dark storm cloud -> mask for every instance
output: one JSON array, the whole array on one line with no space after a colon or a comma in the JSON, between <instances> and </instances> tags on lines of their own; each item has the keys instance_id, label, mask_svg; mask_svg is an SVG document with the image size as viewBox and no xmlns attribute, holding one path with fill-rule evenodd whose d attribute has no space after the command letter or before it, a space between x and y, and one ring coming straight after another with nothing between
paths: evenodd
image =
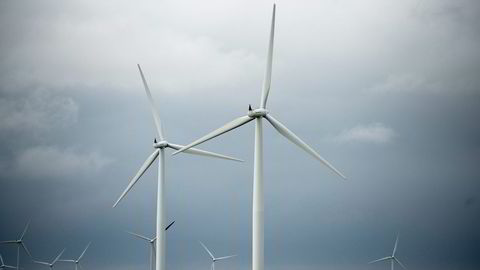
<instances>
[{"instance_id":1,"label":"dark storm cloud","mask_svg":"<svg viewBox=\"0 0 480 270\"><path fill-rule=\"evenodd\" d=\"M390 254L396 234L400 233L399 257L411 269L477 269L480 262L474 251L479 249L479 205L470 199L479 197L480 126L475 122L480 109L479 50L480 5L473 1L368 1L279 1L272 89L269 102L271 112L349 177L345 183L334 176L266 125L265 129L266 269L386 269L387 265L365 265L370 260ZM188 142L246 112L249 103L257 107L260 93L271 1L144 2L141 6L127 1L78 2L38 1L2 1L0 11L0 117L0 185L0 240L16 237L31 217L33 223L25 239L35 257L48 260L66 246L66 257L77 256L89 241L94 241L83 262L85 268L120 269L147 267L148 247L124 233L126 229L151 236L154 230L155 170L149 171L115 210L110 207L150 152L154 134L153 124L135 64L142 64L165 125L168 139L180 143ZM201 240L219 255L238 253L239 257L216 268L249 269L250 262L253 126L245 126L202 147L246 159L244 164L187 156L168 157L168 218L177 222L168 233L168 265L177 269L209 268L209 261L197 241ZM0 251L11 265L15 260L15 249L0 245ZM37 268L30 263L25 268Z\"/></svg>"}]
</instances>

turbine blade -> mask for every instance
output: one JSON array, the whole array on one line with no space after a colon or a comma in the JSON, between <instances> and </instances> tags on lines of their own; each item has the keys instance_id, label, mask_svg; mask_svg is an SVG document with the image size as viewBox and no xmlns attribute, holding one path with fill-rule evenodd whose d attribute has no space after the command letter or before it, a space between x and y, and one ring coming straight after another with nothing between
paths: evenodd
<instances>
[{"instance_id":1,"label":"turbine blade","mask_svg":"<svg viewBox=\"0 0 480 270\"><path fill-rule=\"evenodd\" d=\"M387 257L386 257L379 259L369 262L369 264L375 263L378 262L388 260L392 258L389 256Z\"/></svg>"},{"instance_id":2,"label":"turbine blade","mask_svg":"<svg viewBox=\"0 0 480 270\"><path fill-rule=\"evenodd\" d=\"M32 257L31 253L29 251L26 246L24 242L21 242L21 245L24 250L28 255L30 257Z\"/></svg>"},{"instance_id":3,"label":"turbine blade","mask_svg":"<svg viewBox=\"0 0 480 270\"><path fill-rule=\"evenodd\" d=\"M18 268L14 266L4 265L2 266L6 268L16 269ZM20 269L22 269L21 267Z\"/></svg>"},{"instance_id":4,"label":"turbine blade","mask_svg":"<svg viewBox=\"0 0 480 270\"><path fill-rule=\"evenodd\" d=\"M10 244L17 243L17 241L15 240L9 240L7 241L1 241L0 244Z\"/></svg>"},{"instance_id":5,"label":"turbine blade","mask_svg":"<svg viewBox=\"0 0 480 270\"><path fill-rule=\"evenodd\" d=\"M51 265L54 265L60 258L63 253L64 253L65 249L63 249L58 255L52 263Z\"/></svg>"},{"instance_id":6,"label":"turbine blade","mask_svg":"<svg viewBox=\"0 0 480 270\"><path fill-rule=\"evenodd\" d=\"M407 269L395 256L394 259L404 270L408 270Z\"/></svg>"},{"instance_id":7,"label":"turbine blade","mask_svg":"<svg viewBox=\"0 0 480 270\"><path fill-rule=\"evenodd\" d=\"M163 127L162 127L159 115L155 107L151 93L143 73L141 68L139 64L137 64L142 80L146 93L148 98L151 111L152 114L154 119L156 130L160 140L164 140Z\"/></svg>"},{"instance_id":8,"label":"turbine blade","mask_svg":"<svg viewBox=\"0 0 480 270\"><path fill-rule=\"evenodd\" d=\"M1 265L4 265L4 263L2 255L0 253L0 261Z\"/></svg>"},{"instance_id":9,"label":"turbine blade","mask_svg":"<svg viewBox=\"0 0 480 270\"><path fill-rule=\"evenodd\" d=\"M396 252L397 247L399 238L399 237L397 234L396 240L394 246L394 248L392 254L392 256L393 258Z\"/></svg>"},{"instance_id":10,"label":"turbine blade","mask_svg":"<svg viewBox=\"0 0 480 270\"><path fill-rule=\"evenodd\" d=\"M261 103L260 105L262 109L266 107L267 100L271 85L272 66L273 54L274 37L275 23L275 14L276 6L274 3L273 8L273 10L271 24L269 43L267 58L266 69L264 77L262 92Z\"/></svg>"},{"instance_id":11,"label":"turbine blade","mask_svg":"<svg viewBox=\"0 0 480 270\"><path fill-rule=\"evenodd\" d=\"M279 133L296 145L314 157L326 166L331 170L344 179L346 179L346 177L329 163L329 162L322 157L296 135L291 131L284 125L270 115L266 115L265 117Z\"/></svg>"},{"instance_id":12,"label":"turbine blade","mask_svg":"<svg viewBox=\"0 0 480 270\"><path fill-rule=\"evenodd\" d=\"M209 255L213 261L215 259L213 255L205 245L200 241L199 242L205 250Z\"/></svg>"},{"instance_id":13,"label":"turbine blade","mask_svg":"<svg viewBox=\"0 0 480 270\"><path fill-rule=\"evenodd\" d=\"M75 263L75 260L63 259L59 259L58 262L70 262Z\"/></svg>"},{"instance_id":14,"label":"turbine blade","mask_svg":"<svg viewBox=\"0 0 480 270\"><path fill-rule=\"evenodd\" d=\"M243 162L243 160L228 156L207 151L194 148L190 148L186 150L184 150L184 153L192 154L196 155L205 156L223 159L236 161ZM184 146L176 144L173 144L169 143L168 146L173 149L178 150L179 150L186 146Z\"/></svg>"},{"instance_id":15,"label":"turbine blade","mask_svg":"<svg viewBox=\"0 0 480 270\"><path fill-rule=\"evenodd\" d=\"M242 116L232 121L217 129L212 132L193 142L183 147L172 154L172 155L176 155L177 154L193 147L204 142L216 137L227 132L243 125L253 120L255 118L251 118L248 116Z\"/></svg>"},{"instance_id":16,"label":"turbine blade","mask_svg":"<svg viewBox=\"0 0 480 270\"><path fill-rule=\"evenodd\" d=\"M85 253L89 247L91 243L92 242L89 242L82 253L78 259L79 262L83 257Z\"/></svg>"},{"instance_id":17,"label":"turbine blade","mask_svg":"<svg viewBox=\"0 0 480 270\"><path fill-rule=\"evenodd\" d=\"M238 255L229 255L231 256L227 256L216 258L217 262L219 260L229 259L228 258L236 257Z\"/></svg>"},{"instance_id":18,"label":"turbine blade","mask_svg":"<svg viewBox=\"0 0 480 270\"><path fill-rule=\"evenodd\" d=\"M159 155L159 149L156 149L147 159L141 167L137 174L133 177L131 181L127 187L113 206L113 209L118 204L129 191L133 186L145 172L151 165Z\"/></svg>"},{"instance_id":19,"label":"turbine blade","mask_svg":"<svg viewBox=\"0 0 480 270\"><path fill-rule=\"evenodd\" d=\"M142 235L131 232L129 231L125 231L128 233L132 235L142 239L150 242L150 239Z\"/></svg>"},{"instance_id":20,"label":"turbine blade","mask_svg":"<svg viewBox=\"0 0 480 270\"><path fill-rule=\"evenodd\" d=\"M25 227L24 230L21 235L19 239L22 240L23 240L23 238L25 235L27 231L30 224L30 220Z\"/></svg>"},{"instance_id":21,"label":"turbine blade","mask_svg":"<svg viewBox=\"0 0 480 270\"><path fill-rule=\"evenodd\" d=\"M33 260L34 263L45 265L50 266L50 264L46 262L38 261Z\"/></svg>"},{"instance_id":22,"label":"turbine blade","mask_svg":"<svg viewBox=\"0 0 480 270\"><path fill-rule=\"evenodd\" d=\"M166 232L175 222L176 221L174 221L170 223L165 229Z\"/></svg>"}]
</instances>

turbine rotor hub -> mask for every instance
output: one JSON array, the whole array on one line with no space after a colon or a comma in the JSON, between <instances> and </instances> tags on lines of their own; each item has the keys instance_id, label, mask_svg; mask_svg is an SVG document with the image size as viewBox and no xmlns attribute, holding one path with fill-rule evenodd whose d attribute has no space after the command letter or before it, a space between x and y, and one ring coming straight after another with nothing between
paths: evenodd
<instances>
[{"instance_id":1,"label":"turbine rotor hub","mask_svg":"<svg viewBox=\"0 0 480 270\"><path fill-rule=\"evenodd\" d=\"M168 142L164 140L163 141L157 142L153 144L154 149L155 148L159 148L162 149L167 147L168 146Z\"/></svg>"},{"instance_id":2,"label":"turbine rotor hub","mask_svg":"<svg viewBox=\"0 0 480 270\"><path fill-rule=\"evenodd\" d=\"M252 110L248 112L248 116L252 118L264 117L265 116L269 113L268 110L267 110L263 108L257 108L259 109Z\"/></svg>"}]
</instances>

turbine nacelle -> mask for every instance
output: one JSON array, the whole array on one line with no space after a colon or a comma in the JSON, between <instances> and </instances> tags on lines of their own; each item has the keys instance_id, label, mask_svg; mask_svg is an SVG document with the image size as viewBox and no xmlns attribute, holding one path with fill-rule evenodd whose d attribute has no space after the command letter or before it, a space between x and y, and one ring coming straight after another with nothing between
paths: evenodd
<instances>
[{"instance_id":1,"label":"turbine nacelle","mask_svg":"<svg viewBox=\"0 0 480 270\"><path fill-rule=\"evenodd\" d=\"M268 110L267 110L263 108L259 108L254 110L249 110L248 115L249 117L253 118L264 117L269 113Z\"/></svg>"},{"instance_id":2,"label":"turbine nacelle","mask_svg":"<svg viewBox=\"0 0 480 270\"><path fill-rule=\"evenodd\" d=\"M156 148L162 149L167 147L168 146L168 142L164 140L163 140L159 142L154 141L153 147Z\"/></svg>"}]
</instances>

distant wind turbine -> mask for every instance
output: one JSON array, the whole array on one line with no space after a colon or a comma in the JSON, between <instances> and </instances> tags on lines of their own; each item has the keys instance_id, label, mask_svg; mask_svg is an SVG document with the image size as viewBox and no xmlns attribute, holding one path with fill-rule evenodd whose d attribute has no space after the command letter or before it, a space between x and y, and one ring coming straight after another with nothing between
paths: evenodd
<instances>
[{"instance_id":1,"label":"distant wind turbine","mask_svg":"<svg viewBox=\"0 0 480 270\"><path fill-rule=\"evenodd\" d=\"M188 150L193 147L239 127L251 121L255 120L254 168L253 190L252 237L252 270L264 270L264 203L263 158L263 126L262 122L264 118L284 137L318 160L324 165L341 177L345 179L346 177L341 173L284 125L272 116L266 108L267 99L269 94L271 82L275 19L275 5L274 3L271 26L268 50L266 70L264 77L260 108L252 110L250 105L249 110L247 115L240 117L230 122L173 153L173 155Z\"/></svg>"},{"instance_id":2,"label":"distant wind turbine","mask_svg":"<svg viewBox=\"0 0 480 270\"><path fill-rule=\"evenodd\" d=\"M127 233L146 241L150 244L150 269L154 270L155 254L155 247L156 237L152 238L149 238L145 236L135 233L127 231ZM175 222L176 221L172 221L165 229L166 232Z\"/></svg>"},{"instance_id":3,"label":"distant wind turbine","mask_svg":"<svg viewBox=\"0 0 480 270\"><path fill-rule=\"evenodd\" d=\"M83 269L83 268L80 264L81 259L82 259L90 245L91 245L91 242L89 242L81 254L77 259L70 259L58 260L61 262L67 262L74 263L75 265L75 270L78 270L78 266L79 267Z\"/></svg>"},{"instance_id":4,"label":"distant wind turbine","mask_svg":"<svg viewBox=\"0 0 480 270\"><path fill-rule=\"evenodd\" d=\"M210 257L212 261L211 268L211 270L215 270L215 262L218 261L223 260L237 256L238 255L231 255L227 256L219 257L218 258L213 256L212 252L200 241L199 242L208 254Z\"/></svg>"},{"instance_id":5,"label":"distant wind turbine","mask_svg":"<svg viewBox=\"0 0 480 270\"><path fill-rule=\"evenodd\" d=\"M153 153L149 156L118 199L113 206L114 207L119 203L157 158L159 158L158 169L157 204L156 231L157 241L156 256L156 270L165 270L166 260L165 252L166 246L166 237L164 229L166 221L166 199L165 176L165 148L171 148L177 151L185 146L172 143L167 141L160 119L154 104L152 96L142 71L140 65L137 65L139 70L142 81L148 98L151 111L154 121L159 142L155 138L153 146L155 149ZM237 161L242 161L242 160L220 154L192 148L184 153Z\"/></svg>"},{"instance_id":6,"label":"distant wind turbine","mask_svg":"<svg viewBox=\"0 0 480 270\"><path fill-rule=\"evenodd\" d=\"M17 245L17 269L19 269L20 253L20 247L22 247L29 257L32 257L23 240L24 237L28 229L30 222L30 220L25 227L22 233L17 240L12 240L4 241L0 242L0 244L13 244Z\"/></svg>"},{"instance_id":7,"label":"distant wind turbine","mask_svg":"<svg viewBox=\"0 0 480 270\"><path fill-rule=\"evenodd\" d=\"M16 269L18 268L13 266L7 265L5 265L2 255L0 253L0 269L10 268L12 269Z\"/></svg>"},{"instance_id":8,"label":"distant wind turbine","mask_svg":"<svg viewBox=\"0 0 480 270\"><path fill-rule=\"evenodd\" d=\"M33 262L39 264L47 266L51 269L53 269L54 265L58 262L62 254L64 253L65 249L63 249L58 255L51 263L42 261L38 261L34 260Z\"/></svg>"},{"instance_id":9,"label":"distant wind turbine","mask_svg":"<svg viewBox=\"0 0 480 270\"><path fill-rule=\"evenodd\" d=\"M397 248L399 236L398 238L398 234L397 236L392 254L393 255L389 256L379 259L369 262L369 264L375 263L383 261L390 261L391 265L391 270L394 270L394 263L397 262L402 268L406 270L406 268L395 256Z\"/></svg>"}]
</instances>

